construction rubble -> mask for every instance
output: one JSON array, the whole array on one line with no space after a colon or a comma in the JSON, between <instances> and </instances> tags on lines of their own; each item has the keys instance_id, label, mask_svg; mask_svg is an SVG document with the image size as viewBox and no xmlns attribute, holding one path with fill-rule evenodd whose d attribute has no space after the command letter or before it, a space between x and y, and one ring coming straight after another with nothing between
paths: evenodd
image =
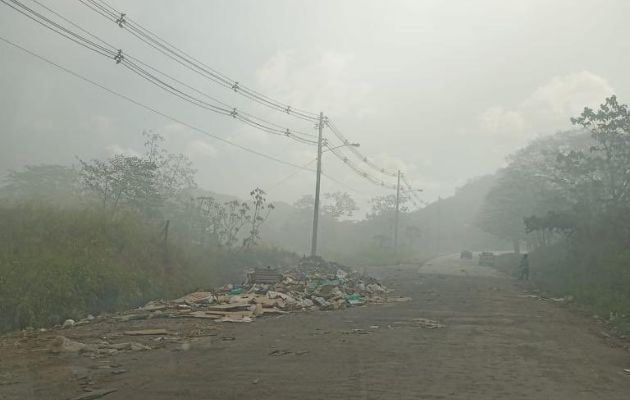
<instances>
[{"instance_id":1,"label":"construction rubble","mask_svg":"<svg viewBox=\"0 0 630 400\"><path fill-rule=\"evenodd\" d=\"M335 310L372 303L384 303L390 301L405 301L409 298L389 298L387 289L374 278L351 270L342 265L316 257L304 259L294 268L281 272L270 267L248 271L246 281L240 285L227 285L216 290L198 291L174 300L157 300L149 302L145 306L114 317L120 320L131 320L161 318L197 318L214 320L222 322L251 322L257 317L268 315L278 315L296 311L319 310Z\"/></svg>"}]
</instances>

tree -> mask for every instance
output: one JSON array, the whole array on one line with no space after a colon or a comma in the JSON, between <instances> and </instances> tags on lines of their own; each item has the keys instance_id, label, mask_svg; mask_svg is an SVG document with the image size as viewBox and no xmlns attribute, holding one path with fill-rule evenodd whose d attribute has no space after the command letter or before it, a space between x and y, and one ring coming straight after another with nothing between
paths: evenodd
<instances>
[{"instance_id":1,"label":"tree","mask_svg":"<svg viewBox=\"0 0 630 400\"><path fill-rule=\"evenodd\" d=\"M190 161L185 155L178 153L170 153L162 147L164 139L161 135L145 131L143 135L145 139L145 154L141 156L132 156L117 154L105 160L98 160L86 161L79 159L80 165L79 177L83 188L91 195L96 197L104 207L114 212L122 206L145 212L154 212L168 200L177 200L180 194L185 190L196 186L194 179L195 172Z\"/></svg>"},{"instance_id":2,"label":"tree","mask_svg":"<svg viewBox=\"0 0 630 400\"><path fill-rule=\"evenodd\" d=\"M579 117L571 119L572 123L585 128L590 131L595 143L587 152L581 151L562 156L559 161L564 163L564 170L568 175L575 171L586 173L589 183L598 186L600 194L600 200L615 208L628 205L630 201L630 113L627 105L618 104L616 96L611 96L595 111L586 107ZM584 183L584 179L574 184Z\"/></svg>"},{"instance_id":3,"label":"tree","mask_svg":"<svg viewBox=\"0 0 630 400\"><path fill-rule=\"evenodd\" d=\"M353 212L359 209L354 199L346 192L336 192L332 193L327 193L323 196L328 202L322 207L323 213L335 219L345 216L350 218L353 214Z\"/></svg>"},{"instance_id":4,"label":"tree","mask_svg":"<svg viewBox=\"0 0 630 400\"><path fill-rule=\"evenodd\" d=\"M476 218L478 226L484 231L500 238L512 240L515 252L519 252L520 241L528 239L524 218L536 215L541 216L553 210L566 210L571 208L558 166L557 158L560 151L572 151L586 146L583 135L572 132L566 132L534 141L526 147L509 157L510 164L499 172L495 183L488 193Z\"/></svg>"},{"instance_id":5,"label":"tree","mask_svg":"<svg viewBox=\"0 0 630 400\"><path fill-rule=\"evenodd\" d=\"M367 217L373 219L380 216L393 216L396 210L396 194L391 194L389 195L377 196L370 199L371 209L371 213L368 213ZM399 198L399 212L403 213L407 213L410 209L405 205L408 201L410 199L406 196L401 194Z\"/></svg>"},{"instance_id":6,"label":"tree","mask_svg":"<svg viewBox=\"0 0 630 400\"><path fill-rule=\"evenodd\" d=\"M355 211L359 209L354 199L347 192L336 192L332 193L327 193L323 194L323 198L320 204L320 215L325 215L337 220L344 216L351 217ZM294 203L294 207L302 211L313 210L315 201L314 196L310 195L304 195Z\"/></svg>"},{"instance_id":7,"label":"tree","mask_svg":"<svg viewBox=\"0 0 630 400\"><path fill-rule=\"evenodd\" d=\"M201 234L198 243L204 245L213 244L230 249L234 249L242 238L242 248L250 248L256 245L260 239L260 229L274 208L273 204L267 202L266 194L260 187L250 191L251 201L232 200L221 203L209 196L200 197L196 198L196 205L192 211L191 226ZM244 235L241 231L245 226L249 226L249 231Z\"/></svg>"},{"instance_id":8,"label":"tree","mask_svg":"<svg viewBox=\"0 0 630 400\"><path fill-rule=\"evenodd\" d=\"M267 219L274 207L273 203L267 203L266 194L261 188L256 188L250 193L252 204L250 208L252 210L252 214L248 216L248 221L251 227L249 234L243 241L243 246L249 248L257 244L260 239L260 227Z\"/></svg>"},{"instance_id":9,"label":"tree","mask_svg":"<svg viewBox=\"0 0 630 400\"><path fill-rule=\"evenodd\" d=\"M123 205L138 211L145 211L159 204L160 199L157 181L156 165L149 160L135 156L127 156L120 154L106 160L93 160L89 162L79 159L81 165L79 175L82 186L99 200L103 207L114 213Z\"/></svg>"},{"instance_id":10,"label":"tree","mask_svg":"<svg viewBox=\"0 0 630 400\"><path fill-rule=\"evenodd\" d=\"M164 137L159 134L144 130L143 135L145 138L145 153L144 158L156 165L156 176L158 184L158 189L162 197L166 199L174 197L184 190L196 187L196 183L194 178L196 171L192 166L192 162L183 154L179 153L170 153L163 147Z\"/></svg>"},{"instance_id":11,"label":"tree","mask_svg":"<svg viewBox=\"0 0 630 400\"><path fill-rule=\"evenodd\" d=\"M310 209L312 211L314 207L315 200L313 195L304 195L298 199L293 205L296 208L302 210L308 210Z\"/></svg>"}]
</instances>

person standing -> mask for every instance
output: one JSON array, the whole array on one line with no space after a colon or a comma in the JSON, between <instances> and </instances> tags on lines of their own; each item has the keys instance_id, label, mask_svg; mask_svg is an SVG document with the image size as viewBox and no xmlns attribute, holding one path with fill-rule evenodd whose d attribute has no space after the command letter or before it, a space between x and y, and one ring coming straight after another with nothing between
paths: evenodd
<instances>
[{"instance_id":1,"label":"person standing","mask_svg":"<svg viewBox=\"0 0 630 400\"><path fill-rule=\"evenodd\" d=\"M519 267L520 267L520 273L519 280L529 280L529 273L530 275L529 267L528 254L524 254L521 259Z\"/></svg>"}]
</instances>

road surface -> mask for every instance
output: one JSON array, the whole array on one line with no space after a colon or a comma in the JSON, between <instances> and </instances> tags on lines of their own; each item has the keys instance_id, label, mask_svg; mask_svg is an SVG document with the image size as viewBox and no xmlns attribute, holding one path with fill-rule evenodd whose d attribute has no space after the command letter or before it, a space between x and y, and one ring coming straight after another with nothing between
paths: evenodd
<instances>
[{"instance_id":1,"label":"road surface","mask_svg":"<svg viewBox=\"0 0 630 400\"><path fill-rule=\"evenodd\" d=\"M105 335L130 326L148 328L163 327L178 331L187 340L161 344L150 351L120 353L108 358L92 359L84 356L56 355L46 351L50 339L60 332L48 332L30 336L16 335L3 338L0 347L0 399L72 399L88 389L117 389L103 398L107 400L162 399L449 399L630 399L630 391L630 355L621 343L609 337L594 320L573 312L563 305L534 298L521 291L511 279L487 268L451 256L433 260L422 267L414 266L388 267L377 271L385 283L399 295L412 297L412 301L353 308L341 311L296 313L280 317L264 318L248 324L222 324L204 321L158 320L111 324L64 330L64 334L78 340L87 340L95 335ZM436 320L441 326L430 325Z\"/></svg>"}]
</instances>

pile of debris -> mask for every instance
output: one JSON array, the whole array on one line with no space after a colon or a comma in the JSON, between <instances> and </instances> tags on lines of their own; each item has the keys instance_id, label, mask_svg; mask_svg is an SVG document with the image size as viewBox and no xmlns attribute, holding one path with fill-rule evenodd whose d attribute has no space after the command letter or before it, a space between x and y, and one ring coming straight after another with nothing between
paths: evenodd
<instances>
[{"instance_id":1,"label":"pile of debris","mask_svg":"<svg viewBox=\"0 0 630 400\"><path fill-rule=\"evenodd\" d=\"M165 317L202 318L228 322L250 322L256 317L267 315L275 315L304 310L334 310L369 303L383 303L388 301L387 295L389 291L374 278L351 270L343 265L326 261L318 257L305 258L295 267L283 272L271 268L255 269L247 273L247 280L241 285L228 285L215 290L194 292L178 299L167 301L162 300L152 301L130 313L115 317L122 320L147 319Z\"/></svg>"}]
</instances>

